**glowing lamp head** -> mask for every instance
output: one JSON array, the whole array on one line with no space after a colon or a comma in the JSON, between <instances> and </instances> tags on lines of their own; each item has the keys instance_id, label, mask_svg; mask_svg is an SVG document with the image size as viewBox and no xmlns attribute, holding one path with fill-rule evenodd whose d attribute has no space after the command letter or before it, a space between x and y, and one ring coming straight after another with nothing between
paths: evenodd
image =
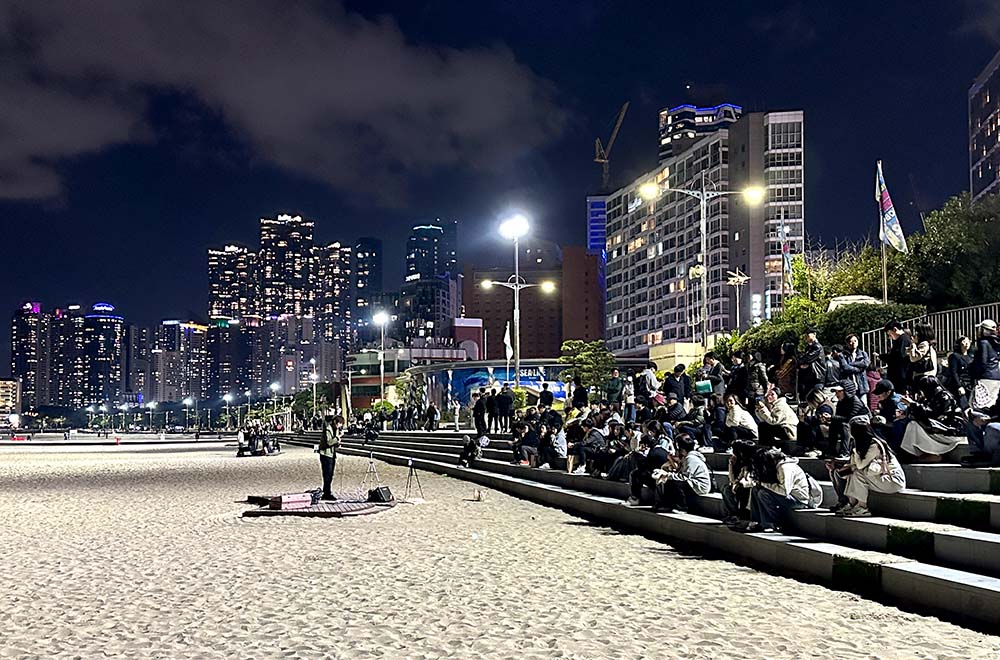
<instances>
[{"instance_id":1,"label":"glowing lamp head","mask_svg":"<svg viewBox=\"0 0 1000 660\"><path fill-rule=\"evenodd\" d=\"M276 382L274 382L269 385L270 390L273 392L277 392L280 388L280 384Z\"/></svg>"},{"instance_id":2,"label":"glowing lamp head","mask_svg":"<svg viewBox=\"0 0 1000 660\"><path fill-rule=\"evenodd\" d=\"M312 382L318 382L319 378L319 375L315 373L311 373L309 377Z\"/></svg>"},{"instance_id":3,"label":"glowing lamp head","mask_svg":"<svg viewBox=\"0 0 1000 660\"><path fill-rule=\"evenodd\" d=\"M541 291L545 293L552 293L556 290L556 286L554 282L550 281L543 281L540 285Z\"/></svg>"},{"instance_id":4,"label":"glowing lamp head","mask_svg":"<svg viewBox=\"0 0 1000 660\"><path fill-rule=\"evenodd\" d=\"M743 199L748 205L755 206L760 205L765 200L766 192L764 188L757 186L753 186L744 189L741 191Z\"/></svg>"},{"instance_id":5,"label":"glowing lamp head","mask_svg":"<svg viewBox=\"0 0 1000 660\"><path fill-rule=\"evenodd\" d=\"M148 404L147 402L147 407L151 410L156 408L157 404L156 402L149 402Z\"/></svg>"},{"instance_id":6,"label":"glowing lamp head","mask_svg":"<svg viewBox=\"0 0 1000 660\"><path fill-rule=\"evenodd\" d=\"M511 216L503 220L499 227L499 233L505 238L509 240L516 240L522 237L528 233L530 225L528 219L525 215L519 213Z\"/></svg>"},{"instance_id":7,"label":"glowing lamp head","mask_svg":"<svg viewBox=\"0 0 1000 660\"><path fill-rule=\"evenodd\" d=\"M372 317L372 321L375 325L380 326L385 326L389 321L389 316L385 311L381 311L375 313Z\"/></svg>"},{"instance_id":8,"label":"glowing lamp head","mask_svg":"<svg viewBox=\"0 0 1000 660\"><path fill-rule=\"evenodd\" d=\"M190 397L188 397L184 399L182 403L186 406L190 406L193 405L193 399Z\"/></svg>"},{"instance_id":9,"label":"glowing lamp head","mask_svg":"<svg viewBox=\"0 0 1000 660\"><path fill-rule=\"evenodd\" d=\"M481 282L481 287L485 290L491 290L494 286L494 282L491 280L485 280Z\"/></svg>"},{"instance_id":10,"label":"glowing lamp head","mask_svg":"<svg viewBox=\"0 0 1000 660\"><path fill-rule=\"evenodd\" d=\"M223 399L227 404L232 402L233 398L232 394L226 393L223 397Z\"/></svg>"},{"instance_id":11,"label":"glowing lamp head","mask_svg":"<svg viewBox=\"0 0 1000 660\"><path fill-rule=\"evenodd\" d=\"M639 194L644 200L649 201L655 200L660 194L660 187L658 184L651 182L643 183L639 188Z\"/></svg>"},{"instance_id":12,"label":"glowing lamp head","mask_svg":"<svg viewBox=\"0 0 1000 660\"><path fill-rule=\"evenodd\" d=\"M250 397L252 393L251 390L246 390L244 393L245 396Z\"/></svg>"}]
</instances>

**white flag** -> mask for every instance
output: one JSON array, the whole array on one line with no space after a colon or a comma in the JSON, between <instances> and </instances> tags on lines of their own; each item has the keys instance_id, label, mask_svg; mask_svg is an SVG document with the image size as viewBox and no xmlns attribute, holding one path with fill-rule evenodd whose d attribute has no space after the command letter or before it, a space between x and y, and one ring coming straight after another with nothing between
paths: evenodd
<instances>
[{"instance_id":1,"label":"white flag","mask_svg":"<svg viewBox=\"0 0 1000 660\"><path fill-rule=\"evenodd\" d=\"M504 338L505 351L506 355L506 360L511 360L513 356L513 348L511 340L510 322L507 322Z\"/></svg>"}]
</instances>

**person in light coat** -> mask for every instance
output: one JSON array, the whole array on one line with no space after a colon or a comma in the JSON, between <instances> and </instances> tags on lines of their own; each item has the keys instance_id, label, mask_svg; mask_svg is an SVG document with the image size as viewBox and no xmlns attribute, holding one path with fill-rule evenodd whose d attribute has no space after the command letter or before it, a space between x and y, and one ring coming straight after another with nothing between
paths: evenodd
<instances>
[{"instance_id":1,"label":"person in light coat","mask_svg":"<svg viewBox=\"0 0 1000 660\"><path fill-rule=\"evenodd\" d=\"M678 466L674 469L662 469L654 472L653 477L656 481L659 494L656 510L670 512L676 510L687 511L698 496L707 494L711 491L712 475L703 455L696 450L696 441L688 435L678 435L675 439L676 452L675 461L666 467Z\"/></svg>"},{"instance_id":2,"label":"person in light coat","mask_svg":"<svg viewBox=\"0 0 1000 660\"><path fill-rule=\"evenodd\" d=\"M743 439L756 440L758 436L758 426L752 415L740 404L738 397L734 394L727 394L725 400L726 411L725 428L725 436L723 440L726 445L730 445L735 439Z\"/></svg>"},{"instance_id":3,"label":"person in light coat","mask_svg":"<svg viewBox=\"0 0 1000 660\"><path fill-rule=\"evenodd\" d=\"M757 410L759 442L764 445L778 447L789 451L792 444L796 442L797 434L798 417L786 399L776 387L772 386L768 390L761 401L757 402Z\"/></svg>"},{"instance_id":4,"label":"person in light coat","mask_svg":"<svg viewBox=\"0 0 1000 660\"><path fill-rule=\"evenodd\" d=\"M888 494L897 493L906 487L906 478L901 465L887 443L876 435L869 424L854 423L851 429L854 444L849 465L839 470L831 470L831 476L835 489L841 497L840 502L833 510L837 515L849 517L865 517L871 515L868 509L868 496L871 491Z\"/></svg>"},{"instance_id":5,"label":"person in light coat","mask_svg":"<svg viewBox=\"0 0 1000 660\"><path fill-rule=\"evenodd\" d=\"M763 532L774 531L790 510L805 508L814 504L809 479L798 463L798 459L786 456L781 450L775 449L762 450L755 456L754 469L759 484L751 490L751 523L741 527L741 531L754 532Z\"/></svg>"}]
</instances>

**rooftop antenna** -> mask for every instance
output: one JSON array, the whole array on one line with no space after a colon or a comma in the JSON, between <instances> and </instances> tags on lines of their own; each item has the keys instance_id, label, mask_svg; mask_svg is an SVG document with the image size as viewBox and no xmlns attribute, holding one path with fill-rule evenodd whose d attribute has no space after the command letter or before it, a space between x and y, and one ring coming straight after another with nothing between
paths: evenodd
<instances>
[{"instance_id":1,"label":"rooftop antenna","mask_svg":"<svg viewBox=\"0 0 1000 660\"><path fill-rule=\"evenodd\" d=\"M594 162L601 164L602 168L602 192L608 192L610 176L609 172L610 154L626 113L629 107L629 103L627 100L621 108L606 147L602 143L600 137L596 138L595 143L595 153Z\"/></svg>"}]
</instances>

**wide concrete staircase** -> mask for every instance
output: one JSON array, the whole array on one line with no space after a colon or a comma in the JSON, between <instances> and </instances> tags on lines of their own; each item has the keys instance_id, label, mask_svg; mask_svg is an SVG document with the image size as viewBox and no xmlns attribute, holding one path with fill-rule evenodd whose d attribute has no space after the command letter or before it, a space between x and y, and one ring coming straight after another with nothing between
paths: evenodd
<instances>
[{"instance_id":1,"label":"wide concrete staircase","mask_svg":"<svg viewBox=\"0 0 1000 660\"><path fill-rule=\"evenodd\" d=\"M793 511L790 534L740 534L722 525L723 507L719 490L727 481L728 454L705 455L715 476L714 492L700 497L691 513L654 513L647 507L625 507L628 484L513 464L509 437L497 436L471 469L456 465L462 448L462 433L440 432L386 432L373 444L364 445L360 439L346 438L340 452L398 464L465 479L538 502L641 531L709 548L786 573L818 580L838 588L931 611L976 627L1000 625L1000 469L964 468L954 464L904 466L910 488L893 495L872 494L869 504L874 516L869 518L842 518L823 510ZM835 503L835 495L822 460L801 459L801 466L820 481L825 493L824 507ZM318 441L318 435L302 434L291 442L311 445Z\"/></svg>"}]
</instances>

